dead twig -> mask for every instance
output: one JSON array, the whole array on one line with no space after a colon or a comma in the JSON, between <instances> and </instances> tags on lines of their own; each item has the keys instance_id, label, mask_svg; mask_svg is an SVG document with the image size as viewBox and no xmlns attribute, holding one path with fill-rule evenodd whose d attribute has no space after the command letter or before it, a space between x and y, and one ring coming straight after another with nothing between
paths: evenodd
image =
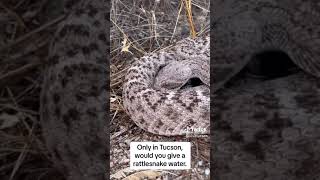
<instances>
[{"instance_id":1,"label":"dead twig","mask_svg":"<svg viewBox=\"0 0 320 180\"><path fill-rule=\"evenodd\" d=\"M7 73L1 76L0 77L0 87L5 87L5 86L8 82L12 82L12 79L16 79L17 77L21 77L21 75L23 75L27 72L28 72L38 66L41 63L29 63L31 64L27 64L21 67Z\"/></svg>"},{"instance_id":2,"label":"dead twig","mask_svg":"<svg viewBox=\"0 0 320 180\"><path fill-rule=\"evenodd\" d=\"M1 52L16 45L29 38L33 35L38 33L57 23L63 20L66 16L67 15L63 15L49 22L34 30L24 35L13 42L1 48L0 47L0 52Z\"/></svg>"}]
</instances>

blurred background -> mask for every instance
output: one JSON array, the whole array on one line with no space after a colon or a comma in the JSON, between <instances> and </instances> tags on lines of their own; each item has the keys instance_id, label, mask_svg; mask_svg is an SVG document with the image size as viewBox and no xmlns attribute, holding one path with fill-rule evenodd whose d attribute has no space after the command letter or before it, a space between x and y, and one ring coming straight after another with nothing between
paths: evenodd
<instances>
[{"instance_id":1,"label":"blurred background","mask_svg":"<svg viewBox=\"0 0 320 180\"><path fill-rule=\"evenodd\" d=\"M47 151L43 140L41 136L41 128L39 124L39 95L41 90L42 76L42 70L47 58L49 45L53 38L53 34L58 23L62 21L64 17L62 0L51 1L47 0L1 0L0 3L0 179L18 180L52 179L63 180L62 176L54 169Z\"/></svg>"}]
</instances>

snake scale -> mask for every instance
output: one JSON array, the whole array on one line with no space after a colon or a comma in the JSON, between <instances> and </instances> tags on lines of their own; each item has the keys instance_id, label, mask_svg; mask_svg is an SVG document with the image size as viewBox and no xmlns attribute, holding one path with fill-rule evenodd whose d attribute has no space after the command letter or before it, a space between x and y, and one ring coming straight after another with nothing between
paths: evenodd
<instances>
[{"instance_id":1,"label":"snake scale","mask_svg":"<svg viewBox=\"0 0 320 180\"><path fill-rule=\"evenodd\" d=\"M320 78L319 47L320 43L319 18L320 4L315 0L215 0L212 5L213 9L212 40L211 57L208 37L193 40L185 39L172 48L140 58L129 70L124 85L124 106L136 124L147 131L164 135L181 135L187 127L196 129L200 127L200 133L208 133L210 112L209 69L213 78L211 96L214 105L211 115L211 130L213 138L214 179L315 179L319 177L320 147L320 117L319 76ZM41 123L44 138L52 158L56 165L69 180L96 179L104 179L106 148L105 135L107 98L106 59L107 39L105 33L106 2L96 0L75 2L71 0L64 3L73 8L72 13L60 24L50 51L49 62L45 71L41 99ZM269 81L241 86L225 86L248 63L253 55L269 49L275 49L285 52L297 66L305 71L290 76ZM188 86L188 79L196 77L202 81L201 86Z\"/></svg>"}]
</instances>

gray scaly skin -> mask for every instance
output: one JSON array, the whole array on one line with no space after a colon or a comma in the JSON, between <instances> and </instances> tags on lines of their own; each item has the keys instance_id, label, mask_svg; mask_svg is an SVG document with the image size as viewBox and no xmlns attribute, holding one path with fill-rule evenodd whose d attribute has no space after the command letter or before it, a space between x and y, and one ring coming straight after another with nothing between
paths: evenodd
<instances>
[{"instance_id":1,"label":"gray scaly skin","mask_svg":"<svg viewBox=\"0 0 320 180\"><path fill-rule=\"evenodd\" d=\"M279 1L273 0L218 0L213 3L213 7L217 7L212 14L214 18L212 28L213 32L212 45L214 43L211 57L213 69L214 91L220 89L228 80L242 69L250 60L254 54L267 50L278 50L286 52L294 63L307 72L317 77L320 77L320 62L318 58L320 56L319 47L320 43L319 36L319 30L320 6L318 0L283 0Z\"/></svg>"},{"instance_id":2,"label":"gray scaly skin","mask_svg":"<svg viewBox=\"0 0 320 180\"><path fill-rule=\"evenodd\" d=\"M213 144L212 148L214 164L214 175L218 180L233 179L253 179L257 180L270 179L279 179L306 180L319 178L320 172L319 166L320 158L320 80L302 72L283 78L263 82L230 87L217 92L214 98L214 104L216 108L213 113L212 122L212 138Z\"/></svg>"},{"instance_id":3,"label":"gray scaly skin","mask_svg":"<svg viewBox=\"0 0 320 180\"><path fill-rule=\"evenodd\" d=\"M50 48L50 57L44 75L41 99L41 124L44 138L53 161L58 169L65 175L68 180L92 180L105 179L107 145L105 132L107 111L107 84L106 75L107 59L106 54L107 44L105 20L107 8L104 1L93 0L89 1L64 1L67 7L73 7L67 11L71 14L60 24L53 43Z\"/></svg>"},{"instance_id":4,"label":"gray scaly skin","mask_svg":"<svg viewBox=\"0 0 320 180\"><path fill-rule=\"evenodd\" d=\"M192 134L209 134L209 116L210 112L209 83L210 76L209 65L210 41L208 36L204 36L194 40L187 38L177 43L174 47L158 52L146 55L138 60L128 69L123 88L123 103L127 112L135 123L141 128L151 133L168 136L181 135L186 134L186 130ZM190 77L198 77L205 85L189 88L179 89Z\"/></svg>"},{"instance_id":5,"label":"gray scaly skin","mask_svg":"<svg viewBox=\"0 0 320 180\"><path fill-rule=\"evenodd\" d=\"M245 0L219 0L212 3L216 9L212 15L215 19L212 27L214 36L212 40L213 48L211 70L213 74L213 82L215 93L212 99L215 108L211 118L212 124L213 145L212 149L214 164L213 176L218 180L244 179L265 180L308 180L320 178L320 79L320 6L319 1L312 0L274 1L261 0L257 1ZM266 50L277 50L285 52L297 66L304 71L289 76L267 81L261 82L239 84L234 83L223 88L227 82L235 82L231 78L243 68L254 55Z\"/></svg>"}]
</instances>

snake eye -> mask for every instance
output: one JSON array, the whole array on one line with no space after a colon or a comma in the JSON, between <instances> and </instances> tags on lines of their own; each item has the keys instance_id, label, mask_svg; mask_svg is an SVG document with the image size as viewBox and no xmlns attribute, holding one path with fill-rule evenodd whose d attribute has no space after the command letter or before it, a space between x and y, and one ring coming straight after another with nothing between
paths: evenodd
<instances>
[{"instance_id":1,"label":"snake eye","mask_svg":"<svg viewBox=\"0 0 320 180\"><path fill-rule=\"evenodd\" d=\"M285 52L276 50L267 50L269 51L264 51L255 55L245 68L246 71L248 75L267 80L287 76L291 74L296 73L299 69Z\"/></svg>"}]
</instances>

